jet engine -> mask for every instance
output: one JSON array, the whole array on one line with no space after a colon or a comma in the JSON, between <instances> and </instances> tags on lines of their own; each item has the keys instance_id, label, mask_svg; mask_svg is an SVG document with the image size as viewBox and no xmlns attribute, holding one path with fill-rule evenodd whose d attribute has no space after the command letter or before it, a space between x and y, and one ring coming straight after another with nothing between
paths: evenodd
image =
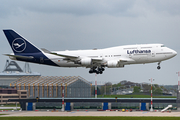
<instances>
[{"instance_id":1,"label":"jet engine","mask_svg":"<svg viewBox=\"0 0 180 120\"><path fill-rule=\"evenodd\" d=\"M86 65L91 65L92 63L92 59L90 58L84 58L80 60L80 64L83 65L88 66Z\"/></svg>"},{"instance_id":2,"label":"jet engine","mask_svg":"<svg viewBox=\"0 0 180 120\"><path fill-rule=\"evenodd\" d=\"M107 63L107 67L110 68L112 68L123 67L125 66L121 64L120 65L118 61L114 60L111 61L108 61Z\"/></svg>"}]
</instances>

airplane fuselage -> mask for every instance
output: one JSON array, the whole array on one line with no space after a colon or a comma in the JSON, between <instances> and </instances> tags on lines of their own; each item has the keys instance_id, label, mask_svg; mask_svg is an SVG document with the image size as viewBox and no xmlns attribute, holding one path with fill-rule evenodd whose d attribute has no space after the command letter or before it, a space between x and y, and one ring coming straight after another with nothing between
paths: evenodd
<instances>
[{"instance_id":1,"label":"airplane fuselage","mask_svg":"<svg viewBox=\"0 0 180 120\"><path fill-rule=\"evenodd\" d=\"M127 45L107 48L103 49L84 50L80 50L68 51L70 50L62 51L49 51L45 49L40 49L35 46L31 43L12 30L4 30L4 32L12 49L14 53L12 54L4 54L10 57L11 59L16 60L35 63L62 67L83 67L90 68L89 74L90 73L98 73L102 74L102 71L103 73L105 67L112 68L118 68L126 66L124 65L137 64L142 64L158 62L158 69L160 69L160 62L171 58L177 55L177 52L167 47L166 47L162 44L149 44L131 45Z\"/></svg>"},{"instance_id":2,"label":"airplane fuselage","mask_svg":"<svg viewBox=\"0 0 180 120\"><path fill-rule=\"evenodd\" d=\"M113 61L116 60L118 61L122 59L123 58L130 60L131 61L123 62L121 66L116 66L118 69L118 67L122 67L123 65L134 64L143 64L147 63L160 62L171 58L175 56L176 52L173 50L166 47L165 48L163 44L145 44L141 45L130 45L114 47L103 49L86 50L82 50L68 51L70 50L64 51L53 51L59 54L72 55L81 56L81 58L102 58L102 62L100 63L105 63L109 61ZM45 53L45 55L49 58L56 64L61 67L86 67L79 64L75 64L74 62L67 62L67 60L62 60L65 58L63 57L57 57L56 55L52 55Z\"/></svg>"}]
</instances>

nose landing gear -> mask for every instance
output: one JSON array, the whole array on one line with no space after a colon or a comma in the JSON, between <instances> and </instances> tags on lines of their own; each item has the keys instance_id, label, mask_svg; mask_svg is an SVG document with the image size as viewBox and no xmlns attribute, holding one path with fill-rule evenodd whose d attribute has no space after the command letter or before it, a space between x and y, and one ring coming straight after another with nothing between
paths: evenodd
<instances>
[{"instance_id":1,"label":"nose landing gear","mask_svg":"<svg viewBox=\"0 0 180 120\"><path fill-rule=\"evenodd\" d=\"M160 70L161 69L160 64L162 62L158 62L158 64L157 69Z\"/></svg>"}]
</instances>

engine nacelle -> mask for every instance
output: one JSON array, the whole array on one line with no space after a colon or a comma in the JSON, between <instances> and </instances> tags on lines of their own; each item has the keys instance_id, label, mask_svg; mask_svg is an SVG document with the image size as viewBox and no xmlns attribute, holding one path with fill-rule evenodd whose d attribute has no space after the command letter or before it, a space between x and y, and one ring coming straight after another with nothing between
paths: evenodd
<instances>
[{"instance_id":1,"label":"engine nacelle","mask_svg":"<svg viewBox=\"0 0 180 120\"><path fill-rule=\"evenodd\" d=\"M84 58L82 59L81 59L80 63L82 64L80 65L85 65L85 66L93 64L92 63L92 59L90 58Z\"/></svg>"},{"instance_id":2,"label":"engine nacelle","mask_svg":"<svg viewBox=\"0 0 180 120\"><path fill-rule=\"evenodd\" d=\"M118 63L118 61L114 60L110 61L108 61L107 64L108 69L109 68L113 68L124 67L124 65Z\"/></svg>"}]
</instances>

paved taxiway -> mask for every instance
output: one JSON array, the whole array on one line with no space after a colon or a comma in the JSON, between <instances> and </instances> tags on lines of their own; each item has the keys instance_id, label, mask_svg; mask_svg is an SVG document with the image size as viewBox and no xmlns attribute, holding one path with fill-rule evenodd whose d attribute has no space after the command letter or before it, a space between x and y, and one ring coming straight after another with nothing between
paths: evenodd
<instances>
[{"instance_id":1,"label":"paved taxiway","mask_svg":"<svg viewBox=\"0 0 180 120\"><path fill-rule=\"evenodd\" d=\"M142 112L142 111L127 112L111 111L79 111L63 112L58 112L42 111L15 111L13 112L0 112L0 114L9 114L7 115L1 115L0 117L3 117L8 116L6 117L12 116L10 117L15 116L167 116L180 117L180 113L179 111L177 112L170 112L172 113L164 112L165 113L157 112L150 112L146 111Z\"/></svg>"}]
</instances>

